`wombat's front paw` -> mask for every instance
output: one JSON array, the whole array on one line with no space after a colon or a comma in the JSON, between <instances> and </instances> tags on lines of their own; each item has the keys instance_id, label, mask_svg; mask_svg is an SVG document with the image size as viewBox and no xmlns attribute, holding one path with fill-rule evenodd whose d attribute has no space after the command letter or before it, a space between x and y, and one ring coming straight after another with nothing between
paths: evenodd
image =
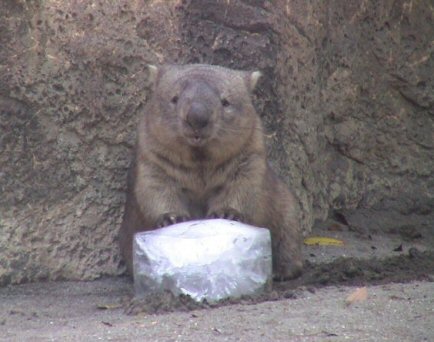
<instances>
[{"instance_id":1,"label":"wombat's front paw","mask_svg":"<svg viewBox=\"0 0 434 342\"><path fill-rule=\"evenodd\" d=\"M187 221L190 219L188 215L180 215L176 213L165 213L160 216L157 221L157 227L160 228L165 227L170 225Z\"/></svg>"},{"instance_id":2,"label":"wombat's front paw","mask_svg":"<svg viewBox=\"0 0 434 342\"><path fill-rule=\"evenodd\" d=\"M244 217L241 213L236 210L232 208L224 208L211 212L208 216L207 214L207 218L212 219L218 218L230 220L237 221L241 222L244 221Z\"/></svg>"}]
</instances>

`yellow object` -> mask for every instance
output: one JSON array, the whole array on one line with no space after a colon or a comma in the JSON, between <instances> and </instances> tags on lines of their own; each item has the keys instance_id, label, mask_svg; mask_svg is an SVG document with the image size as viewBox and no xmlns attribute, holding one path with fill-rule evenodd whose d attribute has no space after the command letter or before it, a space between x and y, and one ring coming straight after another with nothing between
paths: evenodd
<instances>
[{"instance_id":1,"label":"yellow object","mask_svg":"<svg viewBox=\"0 0 434 342\"><path fill-rule=\"evenodd\" d=\"M313 236L315 237L309 237L304 240L304 244L307 245L316 245L335 246L343 246L344 244L345 243L341 240L336 239L332 238L324 237L319 237Z\"/></svg>"}]
</instances>

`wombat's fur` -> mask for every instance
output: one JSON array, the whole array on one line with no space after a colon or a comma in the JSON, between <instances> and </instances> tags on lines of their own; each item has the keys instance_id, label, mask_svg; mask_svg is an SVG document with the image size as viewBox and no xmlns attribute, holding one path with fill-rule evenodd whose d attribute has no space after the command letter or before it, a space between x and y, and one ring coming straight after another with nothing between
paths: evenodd
<instances>
[{"instance_id":1,"label":"wombat's fur","mask_svg":"<svg viewBox=\"0 0 434 342\"><path fill-rule=\"evenodd\" d=\"M120 235L120 246L130 273L132 266L132 238L136 232L150 230L186 220L204 218L223 218L239 220L252 225L269 228L272 235L273 261L273 272L278 279L286 279L298 276L302 270L301 237L295 200L285 185L267 165L262 126L251 100L251 94L260 76L260 72L242 72L211 65L149 66L154 85L153 93L139 124L135 157L129 172L127 200Z\"/></svg>"}]
</instances>

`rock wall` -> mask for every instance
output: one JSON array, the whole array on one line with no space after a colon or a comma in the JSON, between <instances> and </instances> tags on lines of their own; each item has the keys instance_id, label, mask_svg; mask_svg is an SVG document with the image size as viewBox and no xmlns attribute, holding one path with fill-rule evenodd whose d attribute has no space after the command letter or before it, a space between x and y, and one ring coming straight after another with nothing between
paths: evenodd
<instances>
[{"instance_id":1,"label":"rock wall","mask_svg":"<svg viewBox=\"0 0 434 342\"><path fill-rule=\"evenodd\" d=\"M123 209L126 171L135 137L135 124L149 93L145 64L150 63L208 63L249 70L260 69L264 74L254 101L265 125L272 164L292 188L300 201L302 225L307 233L315 220L338 214L346 223L363 228L385 229L406 224L422 225L434 231L434 9L431 0L373 1L350 2L342 0L321 1L209 0L170 1L148 0L41 2L18 0L0 0L0 257L0 285L47 279L91 279L106 274L122 273L117 244L117 234Z\"/></svg>"}]
</instances>

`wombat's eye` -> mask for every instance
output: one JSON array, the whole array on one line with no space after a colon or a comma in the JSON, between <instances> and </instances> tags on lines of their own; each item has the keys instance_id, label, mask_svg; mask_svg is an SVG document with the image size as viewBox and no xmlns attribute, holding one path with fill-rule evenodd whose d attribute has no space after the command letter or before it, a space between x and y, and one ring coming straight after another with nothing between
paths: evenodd
<instances>
[{"instance_id":1,"label":"wombat's eye","mask_svg":"<svg viewBox=\"0 0 434 342\"><path fill-rule=\"evenodd\" d=\"M229 102L226 98L222 98L224 99L221 99L221 103L223 107L227 107L231 104Z\"/></svg>"},{"instance_id":2,"label":"wombat's eye","mask_svg":"<svg viewBox=\"0 0 434 342\"><path fill-rule=\"evenodd\" d=\"M173 104L177 104L179 98L176 94L173 98L172 96L171 103Z\"/></svg>"}]
</instances>

